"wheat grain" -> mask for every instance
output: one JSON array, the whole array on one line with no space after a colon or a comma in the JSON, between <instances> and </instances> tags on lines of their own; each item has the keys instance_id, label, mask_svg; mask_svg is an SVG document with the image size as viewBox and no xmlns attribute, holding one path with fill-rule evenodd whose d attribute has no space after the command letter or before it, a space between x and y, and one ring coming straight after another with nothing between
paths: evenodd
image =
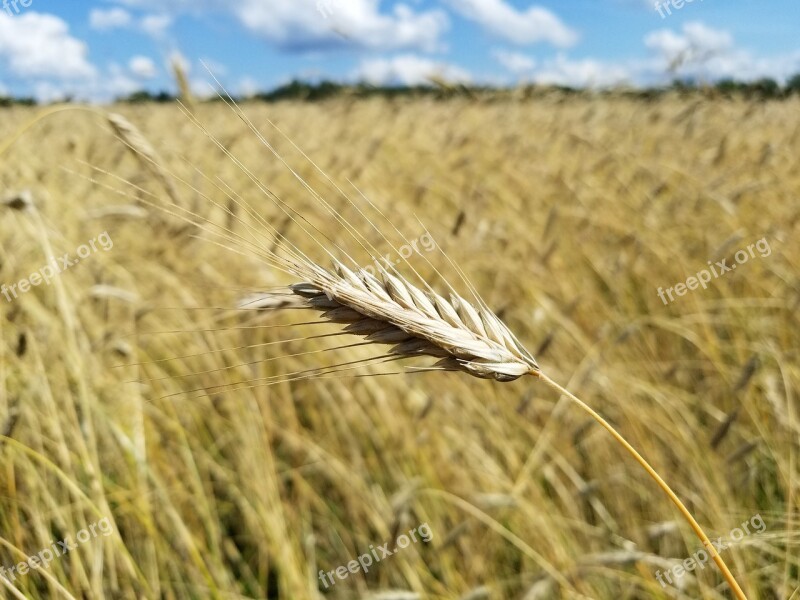
<instances>
[{"instance_id":1,"label":"wheat grain","mask_svg":"<svg viewBox=\"0 0 800 600\"><path fill-rule=\"evenodd\" d=\"M449 300L432 291L423 292L396 272L392 273L382 266L379 270L381 280L362 268L356 273L338 261L330 271L311 263L303 262L295 270L306 275L307 281L290 286L291 292L302 299L302 307L320 310L324 318L333 323L344 325L345 332L364 337L366 341L378 344L392 344L390 354L399 358L429 356L440 359L433 367L438 370L461 371L476 377L506 382L515 380L526 374L539 374L539 367L532 355L521 345L503 322L485 307L476 307L457 294L451 292Z\"/></svg>"},{"instance_id":2,"label":"wheat grain","mask_svg":"<svg viewBox=\"0 0 800 600\"><path fill-rule=\"evenodd\" d=\"M20 192L8 194L0 201L0 205L7 207L14 210L22 211L31 209L34 205L32 193L28 190L24 190Z\"/></svg>"},{"instance_id":3,"label":"wheat grain","mask_svg":"<svg viewBox=\"0 0 800 600\"><path fill-rule=\"evenodd\" d=\"M174 203L179 204L178 195L174 185L166 170L163 166L163 162L159 154L138 128L123 116L117 113L110 113L106 116L108 122L119 137L131 151L142 163L160 182Z\"/></svg>"}]
</instances>

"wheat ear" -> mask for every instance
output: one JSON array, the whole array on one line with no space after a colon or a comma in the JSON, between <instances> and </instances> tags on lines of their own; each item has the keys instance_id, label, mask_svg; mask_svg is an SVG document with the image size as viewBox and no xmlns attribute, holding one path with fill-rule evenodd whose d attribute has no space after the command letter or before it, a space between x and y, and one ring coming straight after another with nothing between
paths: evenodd
<instances>
[{"instance_id":1,"label":"wheat ear","mask_svg":"<svg viewBox=\"0 0 800 600\"><path fill-rule=\"evenodd\" d=\"M292 306L321 310L323 318L344 326L346 332L365 337L366 341L381 344L393 344L389 354L398 358L425 356L440 358L433 369L462 371L476 377L509 382L525 375L535 376L571 400L602 426L646 471L675 505L714 560L738 600L747 600L744 593L700 525L677 495L641 454L609 423L591 407L543 373L533 357L520 343L504 323L485 306L476 307L452 292L449 300L431 290L424 292L407 281L399 273L380 268L381 280L361 268L357 273L337 262L331 271L305 260L293 264L291 270L307 280L289 287L300 302Z\"/></svg>"},{"instance_id":2,"label":"wheat ear","mask_svg":"<svg viewBox=\"0 0 800 600\"><path fill-rule=\"evenodd\" d=\"M453 292L448 300L432 291L424 292L401 277L381 267L381 280L362 269L357 274L337 261L332 272L306 262L301 267L307 281L289 287L292 293L303 299L305 307L322 310L323 317L332 322L345 325L346 332L365 337L366 341L378 344L392 344L390 355L399 358L429 356L440 358L434 369L466 372L475 377L511 381L532 372L539 373L539 368L535 360L517 341L501 320L485 308L476 308Z\"/></svg>"}]
</instances>

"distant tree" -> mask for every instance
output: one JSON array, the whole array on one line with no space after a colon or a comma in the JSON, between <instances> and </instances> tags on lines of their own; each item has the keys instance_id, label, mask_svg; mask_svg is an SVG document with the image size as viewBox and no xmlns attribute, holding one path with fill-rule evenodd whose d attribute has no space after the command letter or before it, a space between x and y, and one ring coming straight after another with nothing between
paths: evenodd
<instances>
[{"instance_id":1,"label":"distant tree","mask_svg":"<svg viewBox=\"0 0 800 600\"><path fill-rule=\"evenodd\" d=\"M165 91L161 91L153 97L155 101L161 103L173 102L177 99L175 96Z\"/></svg>"},{"instance_id":2,"label":"distant tree","mask_svg":"<svg viewBox=\"0 0 800 600\"><path fill-rule=\"evenodd\" d=\"M295 99L303 100L308 97L310 90L310 85L298 80L294 80L288 84L279 87L269 92L257 94L256 97L261 100L270 102Z\"/></svg>"},{"instance_id":3,"label":"distant tree","mask_svg":"<svg viewBox=\"0 0 800 600\"><path fill-rule=\"evenodd\" d=\"M744 86L742 83L730 78L726 78L716 82L715 89L726 96L731 96L737 93L742 93Z\"/></svg>"},{"instance_id":4,"label":"distant tree","mask_svg":"<svg viewBox=\"0 0 800 600\"><path fill-rule=\"evenodd\" d=\"M119 99L120 101L135 104L152 102L163 103L172 102L176 100L175 96L163 91L154 94L146 90L141 90Z\"/></svg>"},{"instance_id":5,"label":"distant tree","mask_svg":"<svg viewBox=\"0 0 800 600\"><path fill-rule=\"evenodd\" d=\"M31 97L16 97L0 96L0 108L6 108L14 106L33 106L37 105L37 101Z\"/></svg>"},{"instance_id":6,"label":"distant tree","mask_svg":"<svg viewBox=\"0 0 800 600\"><path fill-rule=\"evenodd\" d=\"M781 87L774 79L768 78L764 78L749 82L743 82L728 78L716 82L715 89L719 92L727 96L731 96L739 94L752 99L773 99L783 97L784 91Z\"/></svg>"},{"instance_id":7,"label":"distant tree","mask_svg":"<svg viewBox=\"0 0 800 600\"><path fill-rule=\"evenodd\" d=\"M272 102L286 100L316 101L338 95L346 88L340 84L328 81L323 81L317 84L312 84L298 80L294 80L288 84L279 87L269 92L256 94L255 98L263 101Z\"/></svg>"},{"instance_id":8,"label":"distant tree","mask_svg":"<svg viewBox=\"0 0 800 600\"><path fill-rule=\"evenodd\" d=\"M340 84L328 81L322 81L321 83L311 90L308 99L313 101L328 98L339 94L343 88Z\"/></svg>"},{"instance_id":9,"label":"distant tree","mask_svg":"<svg viewBox=\"0 0 800 600\"><path fill-rule=\"evenodd\" d=\"M747 87L748 96L761 98L762 99L773 99L781 97L782 93L781 87L774 79L768 78L763 78L750 83Z\"/></svg>"},{"instance_id":10,"label":"distant tree","mask_svg":"<svg viewBox=\"0 0 800 600\"><path fill-rule=\"evenodd\" d=\"M685 96L694 93L697 89L696 81L692 78L685 78L683 79L674 79L669 87L669 89L680 94L680 95Z\"/></svg>"},{"instance_id":11,"label":"distant tree","mask_svg":"<svg viewBox=\"0 0 800 600\"><path fill-rule=\"evenodd\" d=\"M800 72L792 77L788 80L784 89L787 96L789 95L796 94L800 95Z\"/></svg>"}]
</instances>

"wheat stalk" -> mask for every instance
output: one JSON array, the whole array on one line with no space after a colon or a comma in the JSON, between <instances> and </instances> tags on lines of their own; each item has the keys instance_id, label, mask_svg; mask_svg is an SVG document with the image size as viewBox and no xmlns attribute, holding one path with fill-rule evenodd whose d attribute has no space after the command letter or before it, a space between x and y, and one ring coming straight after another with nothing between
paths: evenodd
<instances>
[{"instance_id":1,"label":"wheat stalk","mask_svg":"<svg viewBox=\"0 0 800 600\"><path fill-rule=\"evenodd\" d=\"M161 183L173 202L179 204L178 194L171 178L163 166L163 161L156 150L139 129L123 116L117 113L108 113L107 120L119 138L141 162Z\"/></svg>"}]
</instances>

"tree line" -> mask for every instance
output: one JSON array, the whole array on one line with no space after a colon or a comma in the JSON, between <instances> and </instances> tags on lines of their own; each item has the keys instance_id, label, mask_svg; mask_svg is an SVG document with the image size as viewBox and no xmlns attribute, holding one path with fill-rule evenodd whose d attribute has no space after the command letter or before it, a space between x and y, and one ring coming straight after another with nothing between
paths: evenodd
<instances>
[{"instance_id":1,"label":"tree line","mask_svg":"<svg viewBox=\"0 0 800 600\"><path fill-rule=\"evenodd\" d=\"M314 102L337 97L367 98L372 97L392 98L425 96L439 98L466 96L486 98L519 95L527 97L556 92L573 95L589 95L624 96L645 99L654 99L664 94L677 92L682 94L703 93L729 98L739 97L758 100L777 100L800 96L800 74L796 74L783 85L772 78L764 78L746 82L733 79L723 79L713 83L700 83L690 80L675 80L671 85L646 88L610 88L598 91L566 86L552 86L533 84L509 88L501 88L450 83L434 79L427 85L405 86L376 86L364 83L349 85L326 81L312 83L296 80L268 92L262 92L235 99L267 102L292 101ZM118 102L135 104L146 103L171 103L180 97L168 91L155 92L143 90L117 98ZM16 97L0 96L0 108L37 105L37 101L31 97ZM215 97L206 101L212 102L220 99Z\"/></svg>"}]
</instances>

